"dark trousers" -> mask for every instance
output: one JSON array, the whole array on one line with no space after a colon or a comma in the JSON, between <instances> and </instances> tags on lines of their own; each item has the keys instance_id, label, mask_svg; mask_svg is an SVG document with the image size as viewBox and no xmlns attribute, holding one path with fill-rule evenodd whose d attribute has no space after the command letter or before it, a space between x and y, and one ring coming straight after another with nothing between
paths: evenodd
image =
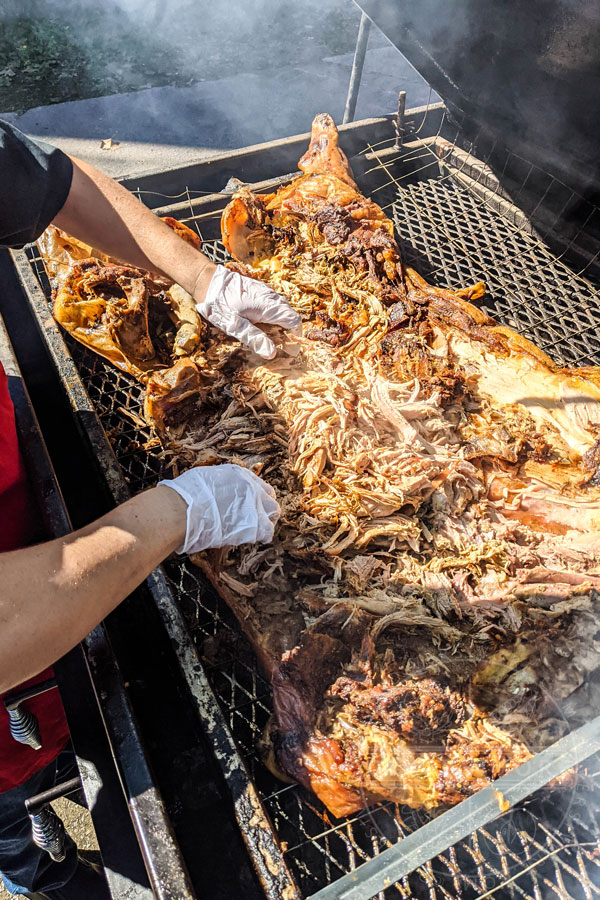
<instances>
[{"instance_id":1,"label":"dark trousers","mask_svg":"<svg viewBox=\"0 0 600 900\"><path fill-rule=\"evenodd\" d=\"M24 805L25 800L60 783L78 775L77 767L71 750L68 746L56 760L37 773L22 785L10 791L0 794L0 872L7 889L13 894L20 894L50 891L64 887L74 876L77 866L77 849L70 837L65 838L66 860L56 864L47 853L36 846L31 838L31 824Z\"/></svg>"}]
</instances>

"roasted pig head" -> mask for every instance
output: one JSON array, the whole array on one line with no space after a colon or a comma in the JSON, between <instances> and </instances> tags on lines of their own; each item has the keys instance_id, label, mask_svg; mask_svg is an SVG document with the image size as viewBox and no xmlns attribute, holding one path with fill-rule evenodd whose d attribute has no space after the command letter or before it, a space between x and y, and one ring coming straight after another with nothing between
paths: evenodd
<instances>
[{"instance_id":1,"label":"roasted pig head","mask_svg":"<svg viewBox=\"0 0 600 900\"><path fill-rule=\"evenodd\" d=\"M299 161L298 168L307 175L314 174L331 174L355 188L356 184L346 156L339 146L339 135L334 122L330 115L324 113L316 116L312 123L310 144L308 149Z\"/></svg>"},{"instance_id":2,"label":"roasted pig head","mask_svg":"<svg viewBox=\"0 0 600 900\"><path fill-rule=\"evenodd\" d=\"M311 246L316 250L321 243L335 247L362 271L374 278L385 275L390 302L396 302L406 294L400 256L394 240L393 225L377 205L360 194L356 186L346 158L338 143L338 133L331 117L325 114L316 117L313 126L310 147L298 164L305 173L274 194L254 194L245 187L239 191L223 213L222 233L225 246L236 260L252 266L252 277L267 277L282 245L286 244L298 254L299 274L307 275L299 255Z\"/></svg>"}]
</instances>

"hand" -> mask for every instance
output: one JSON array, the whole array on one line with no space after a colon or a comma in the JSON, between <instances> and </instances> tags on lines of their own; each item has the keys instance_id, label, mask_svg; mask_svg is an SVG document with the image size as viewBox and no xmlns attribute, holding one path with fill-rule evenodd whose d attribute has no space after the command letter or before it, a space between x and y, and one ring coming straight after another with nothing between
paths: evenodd
<instances>
[{"instance_id":1,"label":"hand","mask_svg":"<svg viewBox=\"0 0 600 900\"><path fill-rule=\"evenodd\" d=\"M285 299L262 282L248 278L219 265L211 279L204 300L196 304L196 308L201 315L215 326L236 339L259 355L270 360L277 354L275 345L260 328L256 327L254 323L274 324L297 333L301 333L301 318L290 306Z\"/></svg>"},{"instance_id":2,"label":"hand","mask_svg":"<svg viewBox=\"0 0 600 900\"><path fill-rule=\"evenodd\" d=\"M233 463L214 466L199 466L189 470L172 480L165 480L158 483L176 491L187 504L187 525L184 543L177 549L177 553L193 553L207 548L236 545L252 542L269 542L273 539L274 527L279 517L280 510L273 488L249 470Z\"/></svg>"}]
</instances>

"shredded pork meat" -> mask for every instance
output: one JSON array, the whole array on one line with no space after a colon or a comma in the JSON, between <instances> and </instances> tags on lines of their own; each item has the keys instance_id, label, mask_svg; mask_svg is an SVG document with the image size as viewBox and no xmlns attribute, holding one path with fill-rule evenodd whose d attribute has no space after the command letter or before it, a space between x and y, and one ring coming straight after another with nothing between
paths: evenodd
<instances>
[{"instance_id":1,"label":"shredded pork meat","mask_svg":"<svg viewBox=\"0 0 600 900\"><path fill-rule=\"evenodd\" d=\"M339 816L381 799L430 808L458 801L518 765L595 709L600 648L596 627L600 578L600 372L596 369L563 370L526 339L501 326L471 303L485 291L481 283L454 291L432 286L403 264L390 221L376 204L360 195L329 116L316 117L310 149L300 162L303 174L274 194L256 195L242 187L223 214L223 238L238 271L265 281L288 297L305 321L302 338L282 340L277 359L266 363L193 319L191 344L173 339L158 371L133 373L148 385L145 411L176 467L232 461L249 467L276 486L283 511L273 545L206 552L194 558L233 610L273 683L274 713L263 742L265 759L274 772L308 786ZM70 291L81 291L87 269L69 269ZM125 291L130 322L145 296L140 288L135 299ZM166 302L172 319L183 328L186 318L172 298ZM150 314L147 338L157 345ZM82 329L75 336L94 346ZM128 355L119 332L119 353ZM145 281L148 297L159 293ZM129 363L143 369L130 351Z\"/></svg>"}]
</instances>

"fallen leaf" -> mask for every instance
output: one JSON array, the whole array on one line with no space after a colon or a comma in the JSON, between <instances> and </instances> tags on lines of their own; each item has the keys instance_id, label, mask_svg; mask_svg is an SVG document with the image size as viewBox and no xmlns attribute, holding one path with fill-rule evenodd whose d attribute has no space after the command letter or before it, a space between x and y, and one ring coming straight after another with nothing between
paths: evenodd
<instances>
[{"instance_id":1,"label":"fallen leaf","mask_svg":"<svg viewBox=\"0 0 600 900\"><path fill-rule=\"evenodd\" d=\"M10 78L15 76L15 71L9 66L8 66L1 70L0 71L0 77L6 77Z\"/></svg>"},{"instance_id":2,"label":"fallen leaf","mask_svg":"<svg viewBox=\"0 0 600 900\"><path fill-rule=\"evenodd\" d=\"M117 149L120 145L121 142L115 141L111 138L101 140L100 145L100 149L105 150Z\"/></svg>"}]
</instances>

